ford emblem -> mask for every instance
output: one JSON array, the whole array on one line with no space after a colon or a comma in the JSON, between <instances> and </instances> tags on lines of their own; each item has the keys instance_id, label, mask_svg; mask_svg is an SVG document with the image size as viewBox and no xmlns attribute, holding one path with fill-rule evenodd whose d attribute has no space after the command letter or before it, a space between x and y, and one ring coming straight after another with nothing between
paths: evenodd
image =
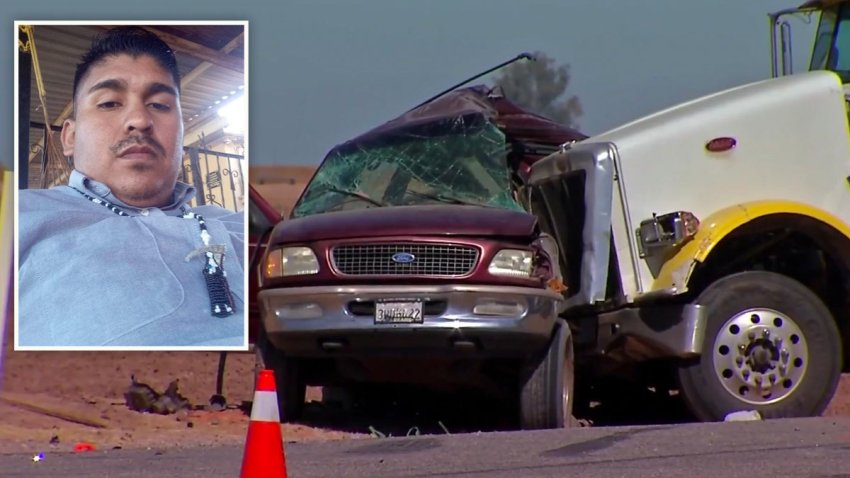
<instances>
[{"instance_id":1,"label":"ford emblem","mask_svg":"<svg viewBox=\"0 0 850 478\"><path fill-rule=\"evenodd\" d=\"M392 255L391 259L396 263L402 264L406 264L414 262L416 258L413 254L405 252L399 252Z\"/></svg>"}]
</instances>

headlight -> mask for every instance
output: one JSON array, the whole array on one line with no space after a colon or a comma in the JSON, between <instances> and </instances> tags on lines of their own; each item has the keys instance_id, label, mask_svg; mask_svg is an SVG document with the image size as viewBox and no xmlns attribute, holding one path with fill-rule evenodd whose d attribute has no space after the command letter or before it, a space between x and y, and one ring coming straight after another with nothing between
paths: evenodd
<instances>
[{"instance_id":1,"label":"headlight","mask_svg":"<svg viewBox=\"0 0 850 478\"><path fill-rule=\"evenodd\" d=\"M671 213L660 215L653 214L652 218L642 221L637 232L638 238L639 254L642 259L668 250L685 243L695 236L699 229L700 221L693 213L686 211L676 211Z\"/></svg>"},{"instance_id":2,"label":"headlight","mask_svg":"<svg viewBox=\"0 0 850 478\"><path fill-rule=\"evenodd\" d=\"M264 275L265 278L273 278L286 276L317 274L319 270L319 266L317 258L313 250L308 247L286 247L271 250L268 254L265 262Z\"/></svg>"},{"instance_id":3,"label":"headlight","mask_svg":"<svg viewBox=\"0 0 850 478\"><path fill-rule=\"evenodd\" d=\"M532 261L533 257L530 251L510 249L503 249L497 253L491 262L488 268L489 273L498 276L519 277L526 278L531 276L533 266Z\"/></svg>"}]
</instances>

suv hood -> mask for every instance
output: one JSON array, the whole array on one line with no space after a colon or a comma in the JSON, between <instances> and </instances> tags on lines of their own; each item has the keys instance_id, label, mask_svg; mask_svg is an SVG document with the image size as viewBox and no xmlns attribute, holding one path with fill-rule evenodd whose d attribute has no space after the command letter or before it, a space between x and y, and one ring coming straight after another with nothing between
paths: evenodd
<instances>
[{"instance_id":1,"label":"suv hood","mask_svg":"<svg viewBox=\"0 0 850 478\"><path fill-rule=\"evenodd\" d=\"M472 236L529 238L538 234L537 220L533 215L519 211L487 207L455 205L424 205L375 208L318 214L287 220L278 224L272 234L271 244L294 243L303 243L321 240L394 236Z\"/></svg>"}]
</instances>

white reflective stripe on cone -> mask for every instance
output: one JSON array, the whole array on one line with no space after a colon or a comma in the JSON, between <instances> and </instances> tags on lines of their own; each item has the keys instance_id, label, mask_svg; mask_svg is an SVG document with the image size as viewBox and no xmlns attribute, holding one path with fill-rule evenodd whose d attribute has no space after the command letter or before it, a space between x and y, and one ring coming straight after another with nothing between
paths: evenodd
<instances>
[{"instance_id":1,"label":"white reflective stripe on cone","mask_svg":"<svg viewBox=\"0 0 850 478\"><path fill-rule=\"evenodd\" d=\"M252 406L251 417L251 421L263 421L279 423L280 422L276 392L270 391L272 392L257 391L254 396L254 400Z\"/></svg>"}]
</instances>

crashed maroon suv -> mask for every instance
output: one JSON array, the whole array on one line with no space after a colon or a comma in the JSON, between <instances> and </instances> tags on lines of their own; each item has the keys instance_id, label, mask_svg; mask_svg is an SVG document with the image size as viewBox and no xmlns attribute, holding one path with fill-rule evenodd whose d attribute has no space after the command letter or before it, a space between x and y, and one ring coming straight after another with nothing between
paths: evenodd
<instances>
[{"instance_id":1,"label":"crashed maroon suv","mask_svg":"<svg viewBox=\"0 0 850 478\"><path fill-rule=\"evenodd\" d=\"M503 97L481 86L456 90L331 150L298 200L288 219L278 224L271 233L259 272L261 326L259 345L267 367L276 369L282 420L296 420L302 410L306 385L340 385L395 382L419 384L433 382L461 387L482 376L516 393L521 424L527 428L562 427L571 407L572 371L569 330L558 317L563 297L556 242L540 230L536 218L526 211L524 181L531 164L566 143L585 138L580 133L524 111Z\"/></svg>"}]
</instances>

